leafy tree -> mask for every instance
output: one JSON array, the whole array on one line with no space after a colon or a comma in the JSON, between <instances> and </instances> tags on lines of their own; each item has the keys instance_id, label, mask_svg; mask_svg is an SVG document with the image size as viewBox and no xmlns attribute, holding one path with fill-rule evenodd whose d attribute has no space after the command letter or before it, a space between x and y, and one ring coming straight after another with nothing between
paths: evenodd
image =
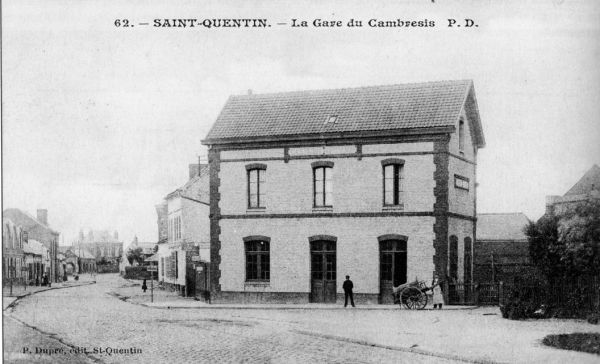
<instances>
[{"instance_id":1,"label":"leafy tree","mask_svg":"<svg viewBox=\"0 0 600 364\"><path fill-rule=\"evenodd\" d=\"M567 266L570 274L575 275L587 274L594 275L600 274L600 200L596 199L579 205L565 213L561 221L559 228L559 238L564 244L563 262Z\"/></svg>"},{"instance_id":2,"label":"leafy tree","mask_svg":"<svg viewBox=\"0 0 600 364\"><path fill-rule=\"evenodd\" d=\"M546 214L535 223L531 222L525 229L530 245L530 257L532 261L546 276L551 281L560 277L590 274L595 275L600 274L600 200L595 199L578 205L558 215Z\"/></svg>"},{"instance_id":3,"label":"leafy tree","mask_svg":"<svg viewBox=\"0 0 600 364\"><path fill-rule=\"evenodd\" d=\"M138 263L142 263L144 260L143 251L141 247L140 247L133 249L129 249L127 252L127 258L130 264L132 264L135 259Z\"/></svg>"},{"instance_id":4,"label":"leafy tree","mask_svg":"<svg viewBox=\"0 0 600 364\"><path fill-rule=\"evenodd\" d=\"M549 278L561 276L564 274L564 267L562 263L561 258L564 248L558 237L558 217L552 214L543 216L536 222L531 222L526 226L525 231L529 241L529 252L532 263L539 268L544 275Z\"/></svg>"}]
</instances>

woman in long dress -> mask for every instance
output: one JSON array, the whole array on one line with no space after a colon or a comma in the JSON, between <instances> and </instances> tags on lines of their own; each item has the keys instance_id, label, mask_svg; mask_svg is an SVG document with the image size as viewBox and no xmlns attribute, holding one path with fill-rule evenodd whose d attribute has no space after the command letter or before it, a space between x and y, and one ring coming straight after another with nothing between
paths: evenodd
<instances>
[{"instance_id":1,"label":"woman in long dress","mask_svg":"<svg viewBox=\"0 0 600 364\"><path fill-rule=\"evenodd\" d=\"M432 296L433 302L433 308L435 309L437 308L441 310L444 302L443 299L443 294L441 288L441 282L440 282L438 274L436 273L432 282L433 298Z\"/></svg>"}]
</instances>

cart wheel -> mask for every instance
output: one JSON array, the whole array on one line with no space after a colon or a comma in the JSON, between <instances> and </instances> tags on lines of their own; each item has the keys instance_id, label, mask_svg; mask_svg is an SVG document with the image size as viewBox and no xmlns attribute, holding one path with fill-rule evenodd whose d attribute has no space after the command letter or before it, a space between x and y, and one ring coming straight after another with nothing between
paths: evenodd
<instances>
[{"instance_id":1,"label":"cart wheel","mask_svg":"<svg viewBox=\"0 0 600 364\"><path fill-rule=\"evenodd\" d=\"M407 287L402 291L400 295L401 299L401 303L408 309L417 309L419 310L424 309L427 303L427 295L419 289L415 287Z\"/></svg>"}]
</instances>

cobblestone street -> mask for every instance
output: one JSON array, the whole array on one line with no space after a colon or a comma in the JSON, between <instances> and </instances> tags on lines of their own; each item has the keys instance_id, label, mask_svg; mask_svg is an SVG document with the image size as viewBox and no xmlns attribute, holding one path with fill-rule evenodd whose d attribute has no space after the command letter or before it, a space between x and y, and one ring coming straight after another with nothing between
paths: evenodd
<instances>
[{"instance_id":1,"label":"cobblestone street","mask_svg":"<svg viewBox=\"0 0 600 364\"><path fill-rule=\"evenodd\" d=\"M91 361L111 363L131 362L148 363L183 362L282 362L368 363L395 362L435 363L496 361L503 362L525 361L570 362L592 362L598 358L592 355L556 350L529 343L541 339L554 325L564 330L593 330L595 326L564 322L559 325L550 321L532 328L497 317L489 310L419 311L342 309L328 310L306 310L207 308L185 309L152 308L124 301L111 293L132 284L114 275L99 275L97 284L43 292L24 298L5 311L5 358L9 362L78 362ZM23 354L24 348L34 353L35 348L59 349L60 355L39 355ZM505 356L500 355L508 346L513 347Z\"/></svg>"},{"instance_id":2,"label":"cobblestone street","mask_svg":"<svg viewBox=\"0 0 600 364\"><path fill-rule=\"evenodd\" d=\"M157 363L176 362L315 362L342 363L370 363L410 361L415 362L432 362L431 356L373 347L295 332L284 320L273 320L259 317L243 318L240 310L172 310L148 308L124 302L106 293L126 282L114 276L99 276L98 284L89 286L44 292L22 299L8 314L42 331L64 339L70 346L85 348L90 353L87 359L110 363L129 362ZM5 335L14 338L20 335L21 343L16 339L9 341L7 359L17 360L43 360L38 357L27 358L22 352L25 346L33 351L37 347L56 349L68 347L63 344L22 325L9 318L5 327ZM52 355L46 362L70 362L82 360L81 354ZM119 348L141 353L127 354L116 353ZM453 362L437 357L435 362ZM93 353L104 348L104 353Z\"/></svg>"}]
</instances>

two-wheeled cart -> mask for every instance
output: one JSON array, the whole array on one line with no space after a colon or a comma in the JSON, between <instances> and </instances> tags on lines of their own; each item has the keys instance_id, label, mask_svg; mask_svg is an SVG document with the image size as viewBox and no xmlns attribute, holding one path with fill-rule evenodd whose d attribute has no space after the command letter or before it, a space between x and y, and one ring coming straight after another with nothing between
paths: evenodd
<instances>
[{"instance_id":1,"label":"two-wheeled cart","mask_svg":"<svg viewBox=\"0 0 600 364\"><path fill-rule=\"evenodd\" d=\"M393 288L394 302L409 309L414 309L421 310L426 307L428 300L426 292L432 288L427 287L424 281L415 280L415 281L406 283Z\"/></svg>"}]
</instances>

